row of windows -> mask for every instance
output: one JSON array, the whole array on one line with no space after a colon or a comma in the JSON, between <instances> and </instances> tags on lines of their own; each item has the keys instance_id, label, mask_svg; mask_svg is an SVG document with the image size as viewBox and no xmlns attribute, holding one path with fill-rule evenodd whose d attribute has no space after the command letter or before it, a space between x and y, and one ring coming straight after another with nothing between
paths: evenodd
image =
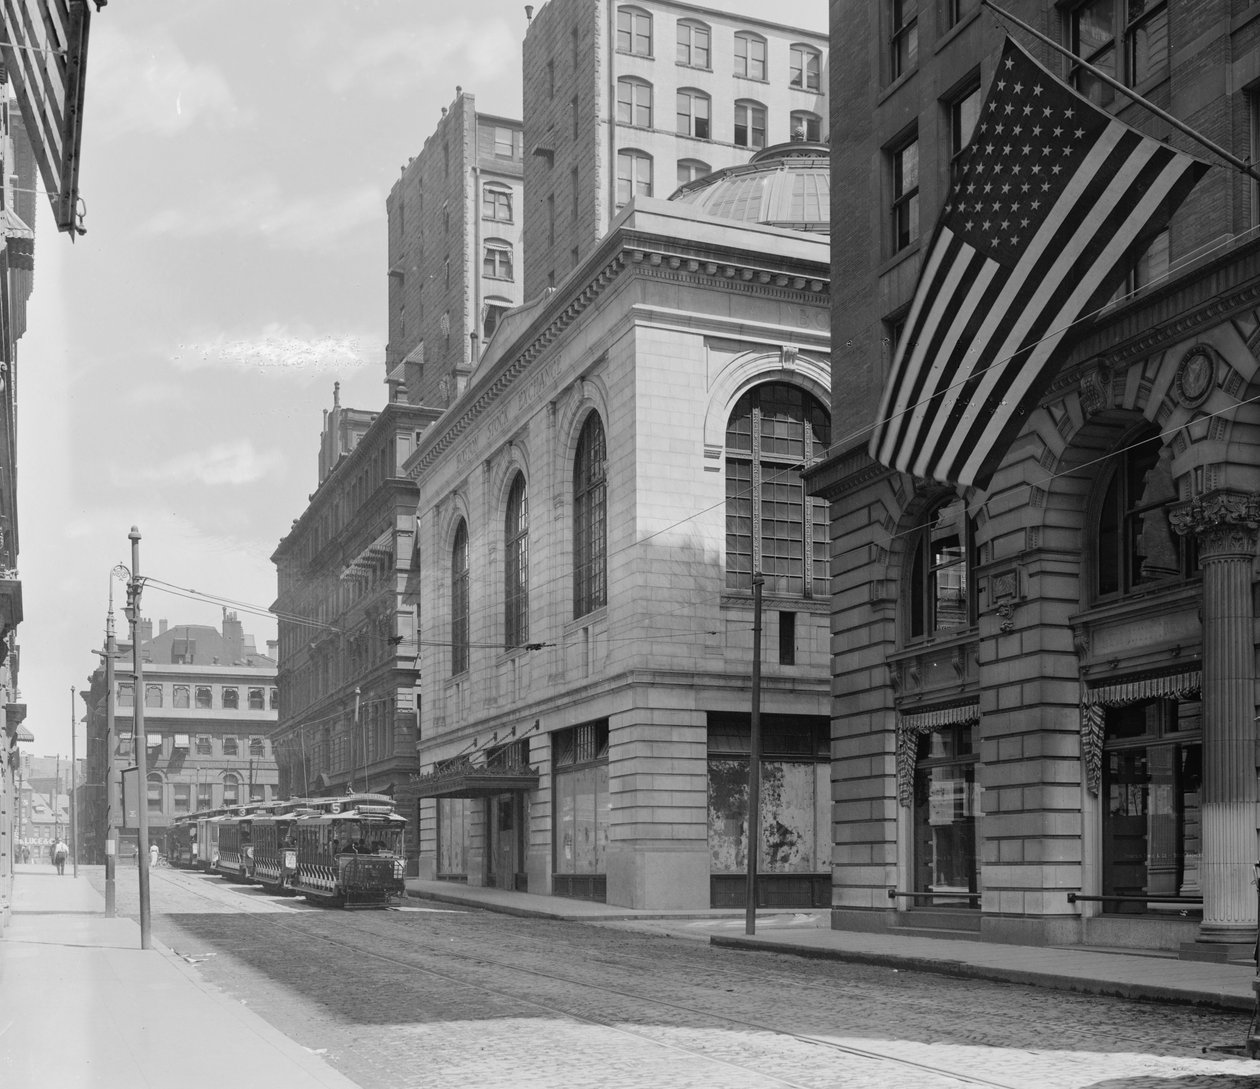
<instances>
[{"instance_id":1,"label":"row of windows","mask_svg":"<svg viewBox=\"0 0 1260 1089\"><path fill-rule=\"evenodd\" d=\"M266 740L260 737L241 738L231 735L218 737L218 750L216 754L215 737L200 735L191 738L188 734L146 733L147 747L152 750L166 750L168 755L189 750L191 744L193 753L199 757L223 756L228 757L247 756L253 758L262 758L268 755ZM119 737L119 753L132 753L132 733L122 733Z\"/></svg>"},{"instance_id":2,"label":"row of windows","mask_svg":"<svg viewBox=\"0 0 1260 1089\"><path fill-rule=\"evenodd\" d=\"M215 708L214 695L214 686L178 684L168 686L160 683L144 683L144 707L149 708L163 708L167 689L170 693L170 707L178 709L211 709ZM247 687L245 708L252 710L277 710L279 705L278 688ZM224 686L220 688L219 707L226 710L241 710L240 688L232 686ZM123 707L134 707L135 687L133 682L119 682L116 706Z\"/></svg>"},{"instance_id":3,"label":"row of windows","mask_svg":"<svg viewBox=\"0 0 1260 1089\"><path fill-rule=\"evenodd\" d=\"M651 130L654 126L654 89L651 83L637 77L622 77L617 82L617 120L620 125ZM676 133L698 139L713 140L711 95L695 88L681 88L676 93ZM753 100L735 100L732 139L736 146L759 148L765 146L767 107ZM792 110L789 119L789 132L812 142L820 140L822 132L822 117L816 113L806 110Z\"/></svg>"},{"instance_id":4,"label":"row of windows","mask_svg":"<svg viewBox=\"0 0 1260 1089\"><path fill-rule=\"evenodd\" d=\"M649 58L654 57L652 14L642 9L624 6L618 9L616 50L622 53ZM676 32L676 61L679 65L712 71L712 27L697 19L678 20ZM734 36L733 73L737 77L766 81L770 79L767 38L752 31L737 31ZM789 49L788 83L792 87L813 91L821 90L821 52L812 46L795 42Z\"/></svg>"},{"instance_id":5,"label":"row of windows","mask_svg":"<svg viewBox=\"0 0 1260 1089\"><path fill-rule=\"evenodd\" d=\"M223 778L221 785L210 782L185 783L177 782L170 784L169 811L175 814L194 812L193 802L195 797L195 811L209 810L221 806L237 805L246 800L250 802L266 802L266 785L257 783L244 784L239 776L233 773L226 773ZM150 814L160 814L168 811L168 801L166 795L167 784L159 773L150 773L147 777L147 809Z\"/></svg>"},{"instance_id":6,"label":"row of windows","mask_svg":"<svg viewBox=\"0 0 1260 1089\"><path fill-rule=\"evenodd\" d=\"M738 400L729 418L726 436L726 587L748 591L757 572L771 593L823 598L828 592L828 506L824 500L807 495L803 469L824 454L830 442L830 416L822 404L810 394L787 383L771 382L752 388ZM577 619L605 605L607 600L607 446L603 423L595 412L586 419L576 447L571 478L573 501L573 615ZM508 649L529 643L529 529L527 480L518 472L509 490L504 519L503 645ZM467 672L470 662L470 564L468 523L461 519L455 528L450 563L450 640L452 648L452 676Z\"/></svg>"}]
</instances>

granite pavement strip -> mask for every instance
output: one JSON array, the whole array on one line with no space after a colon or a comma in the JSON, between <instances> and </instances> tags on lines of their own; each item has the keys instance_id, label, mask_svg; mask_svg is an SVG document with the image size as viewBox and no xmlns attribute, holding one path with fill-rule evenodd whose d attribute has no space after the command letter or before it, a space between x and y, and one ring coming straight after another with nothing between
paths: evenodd
<instances>
[{"instance_id":1,"label":"granite pavement strip","mask_svg":"<svg viewBox=\"0 0 1260 1089\"><path fill-rule=\"evenodd\" d=\"M155 939L149 951L140 950L140 925L129 918L105 918L103 900L83 874L58 876L51 866L33 864L16 867L13 912L0 937L0 1087L7 1089L211 1089L283 1089L300 1086L316 1089L356 1089L355 1083L266 1023L260 1016L206 982L196 970ZM216 1053L231 1055L231 1071L207 1060Z\"/></svg>"}]
</instances>

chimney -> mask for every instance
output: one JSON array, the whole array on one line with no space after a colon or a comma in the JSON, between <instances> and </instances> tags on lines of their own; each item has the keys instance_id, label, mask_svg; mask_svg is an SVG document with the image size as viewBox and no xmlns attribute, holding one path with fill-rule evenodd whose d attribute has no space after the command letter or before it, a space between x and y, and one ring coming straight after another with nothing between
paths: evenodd
<instances>
[{"instance_id":1,"label":"chimney","mask_svg":"<svg viewBox=\"0 0 1260 1089\"><path fill-rule=\"evenodd\" d=\"M137 638L142 645L153 638L153 624L152 619L141 617L137 625Z\"/></svg>"},{"instance_id":2,"label":"chimney","mask_svg":"<svg viewBox=\"0 0 1260 1089\"><path fill-rule=\"evenodd\" d=\"M166 619L159 619L159 635L165 634L168 628L168 623Z\"/></svg>"},{"instance_id":3,"label":"chimney","mask_svg":"<svg viewBox=\"0 0 1260 1089\"><path fill-rule=\"evenodd\" d=\"M245 652L245 643L243 627L236 613L230 613L225 609L223 613L222 625L223 645L223 656L227 663L236 664L243 659Z\"/></svg>"}]
</instances>

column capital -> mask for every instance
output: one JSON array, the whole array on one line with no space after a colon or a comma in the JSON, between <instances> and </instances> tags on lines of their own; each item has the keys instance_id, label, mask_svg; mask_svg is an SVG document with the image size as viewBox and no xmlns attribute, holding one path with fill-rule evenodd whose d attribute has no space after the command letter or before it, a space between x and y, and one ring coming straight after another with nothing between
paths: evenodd
<instances>
[{"instance_id":1,"label":"column capital","mask_svg":"<svg viewBox=\"0 0 1260 1089\"><path fill-rule=\"evenodd\" d=\"M1213 491L1172 508L1169 514L1169 523L1177 534L1195 536L1198 541L1201 559L1218 558L1231 555L1253 557L1260 534L1260 494L1223 491Z\"/></svg>"}]
</instances>

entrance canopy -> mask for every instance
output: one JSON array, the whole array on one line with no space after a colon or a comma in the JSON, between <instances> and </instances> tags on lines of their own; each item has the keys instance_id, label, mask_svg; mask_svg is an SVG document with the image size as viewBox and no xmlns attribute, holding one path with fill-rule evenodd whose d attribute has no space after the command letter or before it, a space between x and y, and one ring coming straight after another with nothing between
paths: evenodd
<instances>
[{"instance_id":1,"label":"entrance canopy","mask_svg":"<svg viewBox=\"0 0 1260 1089\"><path fill-rule=\"evenodd\" d=\"M474 765L468 758L441 764L432 772L416 777L413 781L418 798L471 798L488 797L504 793L527 792L537 789L539 782L539 772L527 765L502 765L492 764Z\"/></svg>"}]
</instances>

